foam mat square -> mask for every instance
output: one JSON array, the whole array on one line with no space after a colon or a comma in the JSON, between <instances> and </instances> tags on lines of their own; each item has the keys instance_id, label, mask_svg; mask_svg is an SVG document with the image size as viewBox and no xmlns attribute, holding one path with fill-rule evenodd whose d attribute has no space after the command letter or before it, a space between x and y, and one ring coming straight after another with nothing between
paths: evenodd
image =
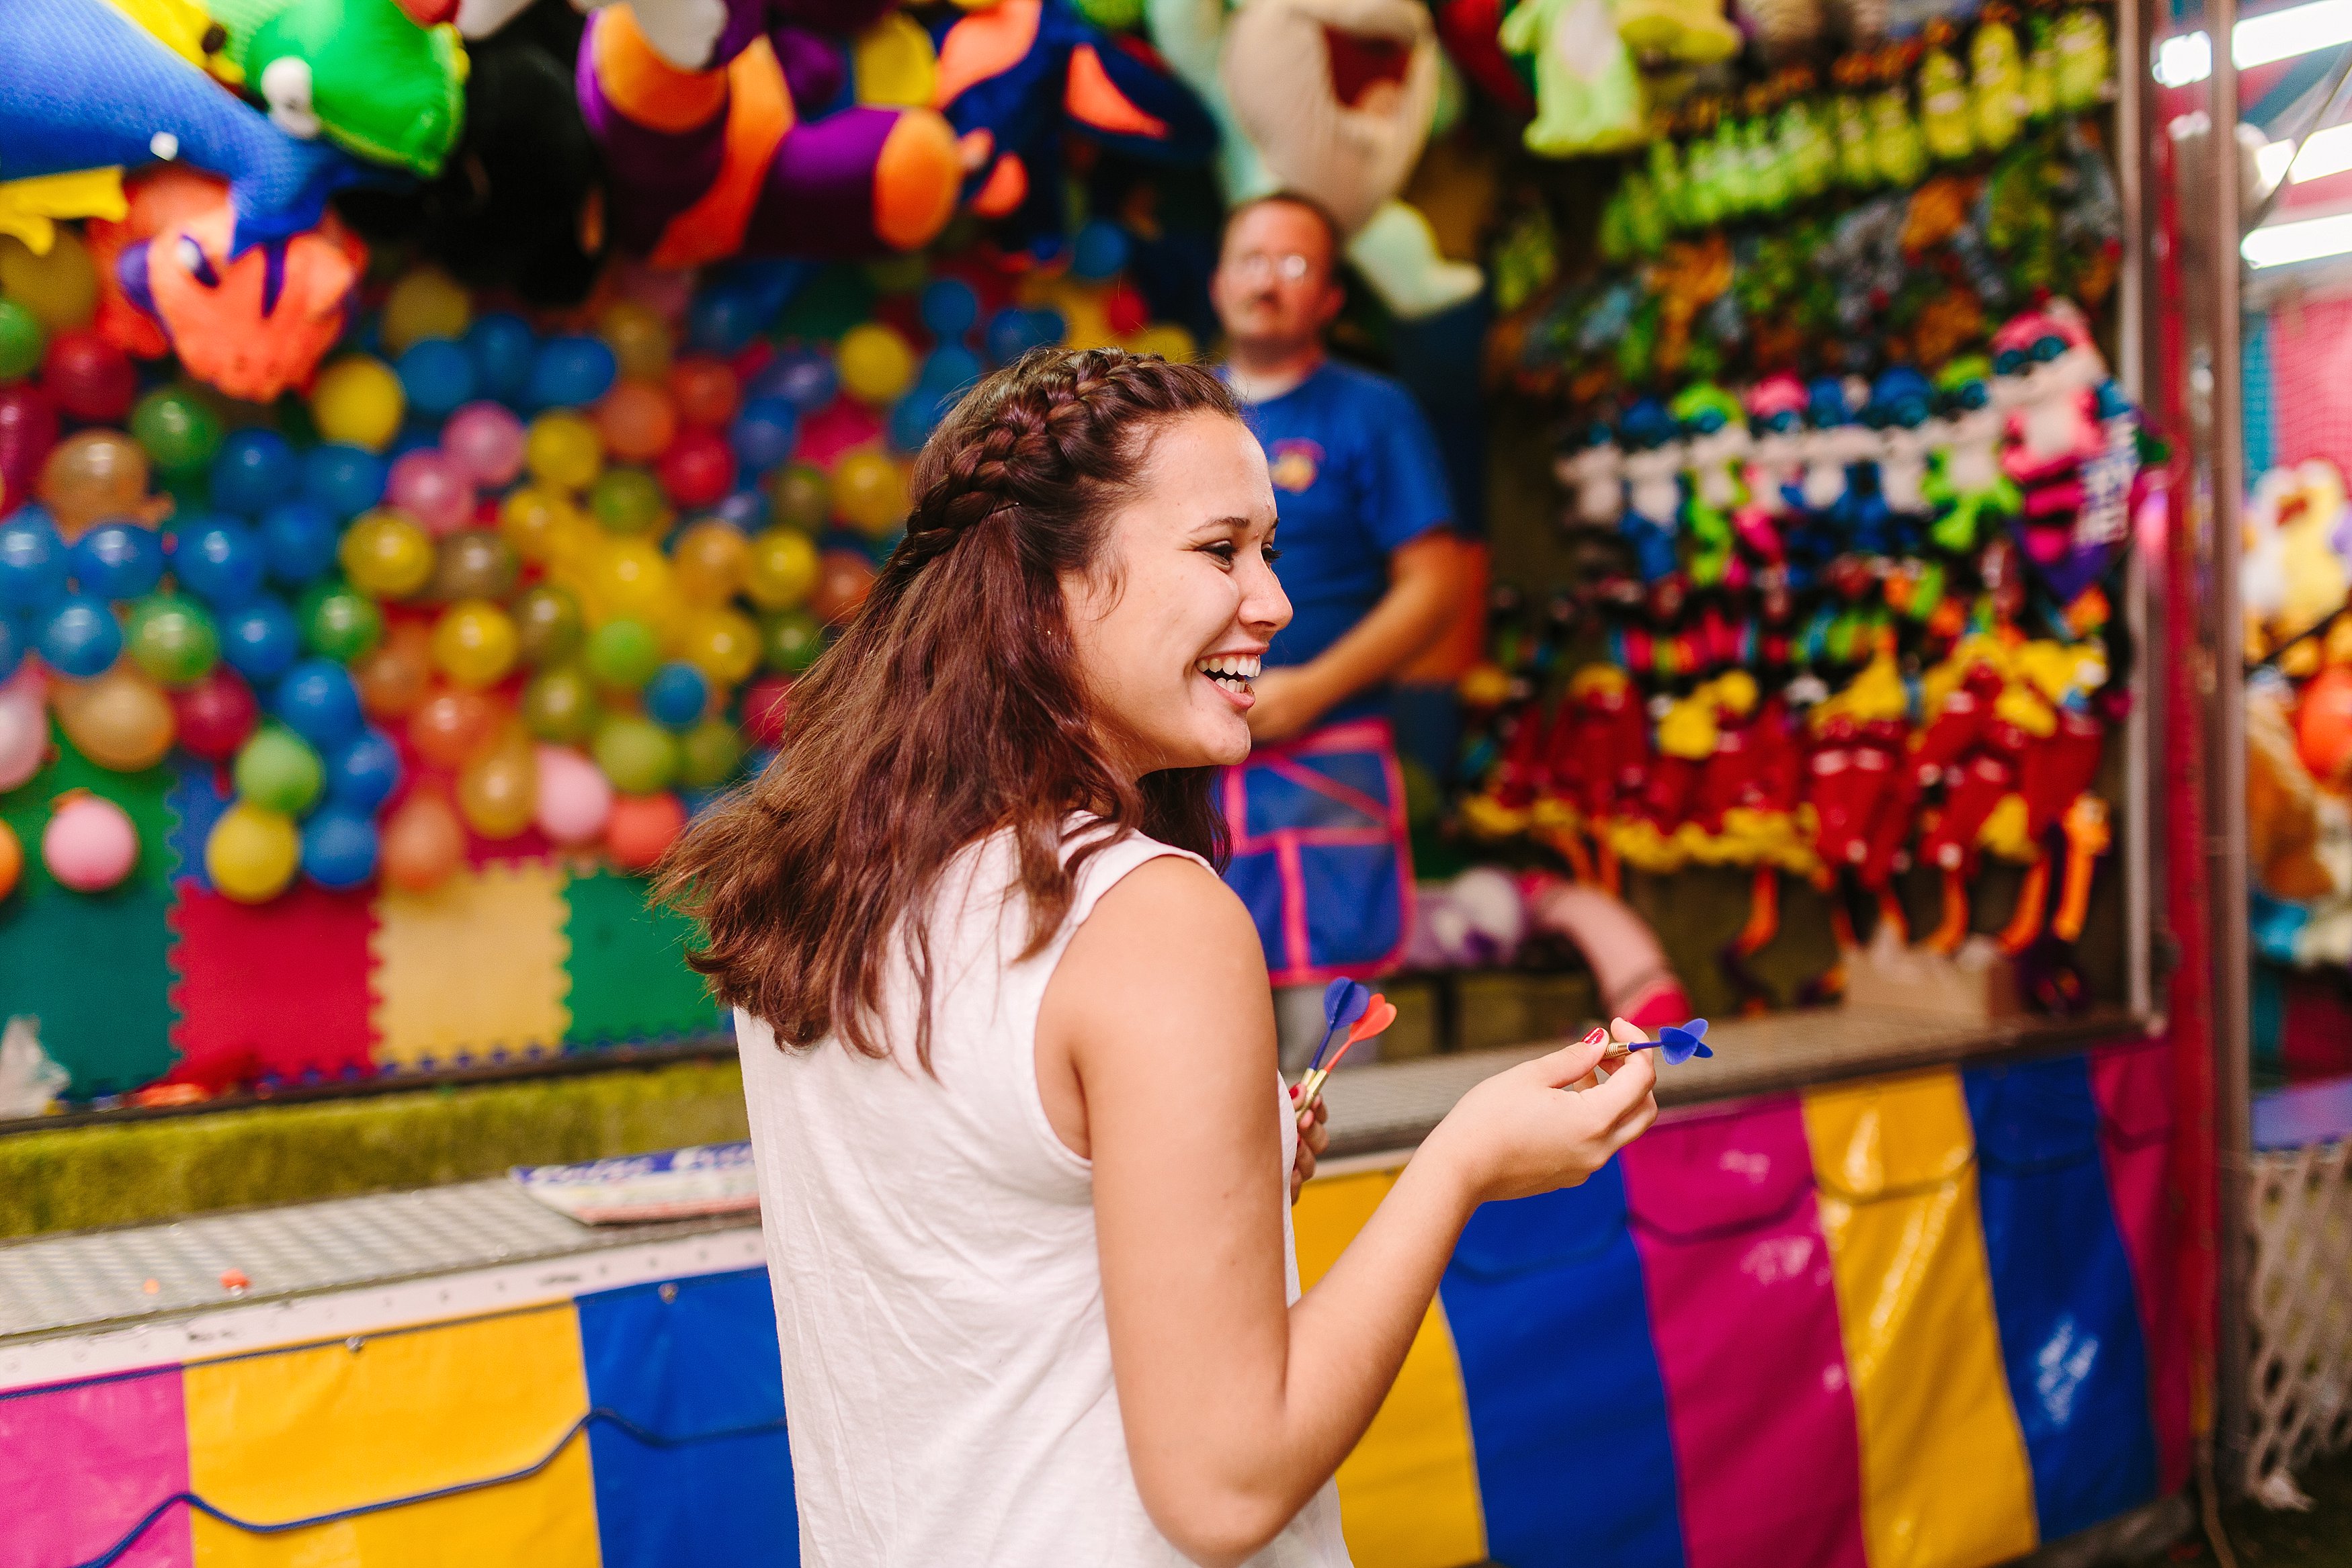
<instances>
[{"instance_id":1,"label":"foam mat square","mask_svg":"<svg viewBox=\"0 0 2352 1568\"><path fill-rule=\"evenodd\" d=\"M601 871L573 878L566 887L570 1025L566 1040L575 1045L669 1037L723 1030L726 1019L699 976L688 967L684 956L694 929L686 919L667 910L648 908L645 880Z\"/></svg>"},{"instance_id":2,"label":"foam mat square","mask_svg":"<svg viewBox=\"0 0 2352 1568\"><path fill-rule=\"evenodd\" d=\"M301 880L278 898L259 905L242 904L190 883L180 884L172 911L174 1021L171 1039L182 1056L173 1078L222 1086L268 1077L292 1083L310 1073L330 1080L373 1071L369 975L373 913L365 894L331 893Z\"/></svg>"},{"instance_id":3,"label":"foam mat square","mask_svg":"<svg viewBox=\"0 0 2352 1568\"><path fill-rule=\"evenodd\" d=\"M564 928L567 913L562 869L545 862L510 862L456 873L436 888L421 894L386 887L376 898L372 942L378 1064L403 1068L442 1067L560 1051L569 1025Z\"/></svg>"}]
</instances>

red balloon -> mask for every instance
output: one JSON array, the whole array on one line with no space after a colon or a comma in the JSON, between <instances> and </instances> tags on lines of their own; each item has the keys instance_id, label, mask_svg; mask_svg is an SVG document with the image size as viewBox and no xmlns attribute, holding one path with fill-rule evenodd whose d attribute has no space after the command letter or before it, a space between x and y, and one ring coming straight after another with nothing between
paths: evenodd
<instances>
[{"instance_id":1,"label":"red balloon","mask_svg":"<svg viewBox=\"0 0 2352 1568\"><path fill-rule=\"evenodd\" d=\"M605 829L605 842L614 862L624 870L641 871L652 867L683 831L688 819L682 803L677 796L666 791L646 796L616 796Z\"/></svg>"},{"instance_id":2,"label":"red balloon","mask_svg":"<svg viewBox=\"0 0 2352 1568\"><path fill-rule=\"evenodd\" d=\"M1141 295L1132 287L1123 284L1111 290L1105 303L1106 320L1113 333L1129 337L1142 330L1150 321L1150 307Z\"/></svg>"},{"instance_id":3,"label":"red balloon","mask_svg":"<svg viewBox=\"0 0 2352 1568\"><path fill-rule=\"evenodd\" d=\"M713 506L733 488L737 466L731 447L723 435L705 426L681 427L657 465L657 478L674 504L684 509Z\"/></svg>"},{"instance_id":4,"label":"red balloon","mask_svg":"<svg viewBox=\"0 0 2352 1568\"><path fill-rule=\"evenodd\" d=\"M60 333L48 343L42 370L44 383L63 413L79 420L96 423L119 423L129 413L137 392L137 375L128 354L93 329L80 329Z\"/></svg>"},{"instance_id":5,"label":"red balloon","mask_svg":"<svg viewBox=\"0 0 2352 1568\"><path fill-rule=\"evenodd\" d=\"M59 437L59 419L54 403L43 387L29 382L0 388L0 511L11 510L35 495L43 464Z\"/></svg>"},{"instance_id":6,"label":"red balloon","mask_svg":"<svg viewBox=\"0 0 2352 1568\"><path fill-rule=\"evenodd\" d=\"M257 701L243 679L226 665L218 665L194 685L170 695L176 714L179 744L195 757L220 762L233 757L255 728L258 716Z\"/></svg>"},{"instance_id":7,"label":"red balloon","mask_svg":"<svg viewBox=\"0 0 2352 1568\"><path fill-rule=\"evenodd\" d=\"M736 373L727 363L708 356L693 355L676 361L669 373L669 391L679 419L686 423L717 429L725 427L736 412L740 396Z\"/></svg>"},{"instance_id":8,"label":"red balloon","mask_svg":"<svg viewBox=\"0 0 2352 1568\"><path fill-rule=\"evenodd\" d=\"M772 674L755 679L745 691L743 701L743 722L756 746L772 747L781 744L783 726L788 710L791 677Z\"/></svg>"}]
</instances>

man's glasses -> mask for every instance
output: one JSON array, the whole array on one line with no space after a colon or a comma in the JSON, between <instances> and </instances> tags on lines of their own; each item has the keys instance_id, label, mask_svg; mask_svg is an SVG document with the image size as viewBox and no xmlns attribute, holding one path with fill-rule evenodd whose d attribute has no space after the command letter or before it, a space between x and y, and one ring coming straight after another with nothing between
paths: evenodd
<instances>
[{"instance_id":1,"label":"man's glasses","mask_svg":"<svg viewBox=\"0 0 2352 1568\"><path fill-rule=\"evenodd\" d=\"M1276 277L1287 284L1302 281L1309 275L1312 266L1309 256L1296 253L1277 256L1261 252L1252 252L1234 258L1230 265L1234 275L1246 283L1267 277Z\"/></svg>"}]
</instances>

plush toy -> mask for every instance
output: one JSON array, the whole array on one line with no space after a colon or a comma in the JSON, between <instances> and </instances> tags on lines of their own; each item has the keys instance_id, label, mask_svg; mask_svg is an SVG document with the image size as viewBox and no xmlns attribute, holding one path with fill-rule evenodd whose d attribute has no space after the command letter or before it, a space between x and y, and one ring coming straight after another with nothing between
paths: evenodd
<instances>
[{"instance_id":1,"label":"plush toy","mask_svg":"<svg viewBox=\"0 0 2352 1568\"><path fill-rule=\"evenodd\" d=\"M1929 536L1937 548L1956 557L1974 555L1987 536L1987 524L2017 513L2022 497L2000 467L2000 450L2007 414L1994 403L1988 382L1990 366L1980 355L1953 361L1937 376L1936 386L1939 412L1930 429L1931 464L1922 491L1934 508Z\"/></svg>"},{"instance_id":2,"label":"plush toy","mask_svg":"<svg viewBox=\"0 0 2352 1568\"><path fill-rule=\"evenodd\" d=\"M1629 411L1621 424L1620 436L1625 448L1626 508L1619 527L1633 549L1643 581L1653 583L1675 572L1676 562L1676 524L1682 510L1682 472L1686 466L1687 447L1670 412L1656 400L1644 400Z\"/></svg>"},{"instance_id":3,"label":"plush toy","mask_svg":"<svg viewBox=\"0 0 2352 1568\"><path fill-rule=\"evenodd\" d=\"M1748 503L1734 513L1734 525L1744 547L1760 563L1779 563L1783 552L1780 521L1790 512L1789 490L1798 483L1803 462L1802 433L1806 397L1802 383L1794 376L1784 372L1766 378L1748 390L1745 404L1751 434L1750 457L1743 476Z\"/></svg>"},{"instance_id":4,"label":"plush toy","mask_svg":"<svg viewBox=\"0 0 2352 1568\"><path fill-rule=\"evenodd\" d=\"M583 40L577 83L583 118L604 152L614 242L664 267L688 267L744 253L816 257L857 256L917 249L936 236L954 210L968 162L945 119L930 110L851 105L806 119L794 75L824 77L839 91L847 67L821 34L793 24L798 12L765 0L723 0L723 16L709 4L666 0L651 13L665 18L659 47L626 4L595 11ZM684 65L668 53L708 36L703 57ZM694 28L666 25L682 8L702 26ZM855 16L826 19L862 24L887 5Z\"/></svg>"},{"instance_id":5,"label":"plush toy","mask_svg":"<svg viewBox=\"0 0 2352 1568\"><path fill-rule=\"evenodd\" d=\"M1707 66L1731 58L1743 45L1742 34L1725 16L1720 0L1616 0L1614 10L1617 29L1627 47L1643 57L1688 66Z\"/></svg>"},{"instance_id":6,"label":"plush toy","mask_svg":"<svg viewBox=\"0 0 2352 1568\"><path fill-rule=\"evenodd\" d=\"M1682 391L1668 407L1685 434L1689 491L1685 517L1692 544L1690 569L1695 584L1708 587L1724 581L1733 564L1734 514L1748 498L1743 480L1746 459L1752 448L1752 439L1740 401L1721 387L1700 382Z\"/></svg>"},{"instance_id":7,"label":"plush toy","mask_svg":"<svg viewBox=\"0 0 2352 1568\"><path fill-rule=\"evenodd\" d=\"M1977 144L1990 154L2004 151L2016 140L2026 117L2022 61L2018 40L2006 5L1988 5L1980 15L1969 45L1969 88Z\"/></svg>"},{"instance_id":8,"label":"plush toy","mask_svg":"<svg viewBox=\"0 0 2352 1568\"><path fill-rule=\"evenodd\" d=\"M1497 39L1507 8L1501 0L1438 0L1433 8L1438 35L1448 56L1475 87L1515 116L1525 117L1536 112L1535 98L1522 71L1515 68Z\"/></svg>"},{"instance_id":9,"label":"plush toy","mask_svg":"<svg viewBox=\"0 0 2352 1568\"><path fill-rule=\"evenodd\" d=\"M1624 455L1605 423L1596 422L1588 427L1581 448L1555 459L1555 475L1559 484L1572 494L1574 520L1588 527L1615 528L1624 510Z\"/></svg>"},{"instance_id":10,"label":"plush toy","mask_svg":"<svg viewBox=\"0 0 2352 1568\"><path fill-rule=\"evenodd\" d=\"M933 100L977 165L964 184L970 208L983 217L1007 219L1014 245L1041 252L1059 249L1065 206L1061 142L1066 125L1129 154L1170 163L1205 163L1216 150L1217 127L1190 90L1082 18L1069 0L998 0L994 5L939 24L937 82Z\"/></svg>"},{"instance_id":11,"label":"plush toy","mask_svg":"<svg viewBox=\"0 0 2352 1568\"><path fill-rule=\"evenodd\" d=\"M1924 374L1908 366L1895 366L1883 372L1873 386L1869 412L1881 434L1876 464L1878 497L1893 519L1897 551L1907 555L1916 548L1916 538L1931 510L1926 485L1932 433L1927 427L1933 406L1933 390Z\"/></svg>"},{"instance_id":12,"label":"plush toy","mask_svg":"<svg viewBox=\"0 0 2352 1568\"><path fill-rule=\"evenodd\" d=\"M1966 160L1975 150L1974 127L1968 79L1950 47L1957 34L1948 22L1938 21L1927 28L1926 51L1917 67L1916 80L1921 130L1929 155L1946 163Z\"/></svg>"},{"instance_id":13,"label":"plush toy","mask_svg":"<svg viewBox=\"0 0 2352 1568\"><path fill-rule=\"evenodd\" d=\"M227 179L235 224L229 245L235 256L263 242L282 241L319 225L330 192L364 177L364 172L337 149L289 137L105 0L42 0L37 4L0 5L0 143L10 176L18 178L178 161Z\"/></svg>"},{"instance_id":14,"label":"plush toy","mask_svg":"<svg viewBox=\"0 0 2352 1568\"><path fill-rule=\"evenodd\" d=\"M1538 113L1523 133L1528 149L1545 156L1567 157L1615 152L1647 141L1639 82L1631 56L1612 21L1608 0L1524 0L1503 20L1498 37L1501 47L1513 55L1532 59Z\"/></svg>"},{"instance_id":15,"label":"plush toy","mask_svg":"<svg viewBox=\"0 0 2352 1568\"><path fill-rule=\"evenodd\" d=\"M428 178L438 173L457 136L462 118L466 56L453 26L421 27L394 0L206 0L207 10L227 33L226 57L261 97L275 125L299 139L325 137L362 158L397 166Z\"/></svg>"},{"instance_id":16,"label":"plush toy","mask_svg":"<svg viewBox=\"0 0 2352 1568\"><path fill-rule=\"evenodd\" d=\"M1285 189L1310 197L1332 214L1348 237L1348 257L1391 311L1407 319L1436 314L1476 297L1485 281L1477 267L1444 259L1426 217L1398 198L1420 157L1436 111L1441 66L1430 12L1416 0L1248 0L1229 14L1223 0L1148 0L1150 39L1178 75L1205 100L1221 129L1219 170L1229 204Z\"/></svg>"},{"instance_id":17,"label":"plush toy","mask_svg":"<svg viewBox=\"0 0 2352 1568\"><path fill-rule=\"evenodd\" d=\"M1768 59L1778 60L1810 53L1820 41L1825 27L1825 14L1821 0L1748 0L1740 8L1759 48Z\"/></svg>"}]
</instances>

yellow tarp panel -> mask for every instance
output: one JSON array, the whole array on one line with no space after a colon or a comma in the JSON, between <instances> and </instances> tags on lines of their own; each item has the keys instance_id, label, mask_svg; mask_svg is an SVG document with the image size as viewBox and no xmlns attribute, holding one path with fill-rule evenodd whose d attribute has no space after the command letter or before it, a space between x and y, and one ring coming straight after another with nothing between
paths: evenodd
<instances>
[{"instance_id":1,"label":"yellow tarp panel","mask_svg":"<svg viewBox=\"0 0 2352 1568\"><path fill-rule=\"evenodd\" d=\"M446 1066L460 1051L485 1060L498 1048L520 1056L534 1049L559 1051L568 1028L564 873L551 863L518 862L457 873L429 893L413 893L387 887L376 900L377 925L372 941L378 1062L410 1068L432 1061Z\"/></svg>"},{"instance_id":2,"label":"yellow tarp panel","mask_svg":"<svg viewBox=\"0 0 2352 1568\"><path fill-rule=\"evenodd\" d=\"M1871 1568L1978 1568L2024 1554L2038 1545L2030 1463L2006 1383L1979 1211L1971 1125L1958 1073L1945 1071L1820 1090L1806 1095L1805 1114L1860 1429L1864 1527Z\"/></svg>"},{"instance_id":3,"label":"yellow tarp panel","mask_svg":"<svg viewBox=\"0 0 2352 1568\"><path fill-rule=\"evenodd\" d=\"M542 1458L584 1413L588 1401L575 1313L565 1305L362 1340L188 1365L184 1377L192 1490L238 1518L256 1522L286 1521L521 1470ZM493 1564L529 1564L532 1568L597 1568L600 1557L587 1439L575 1434L548 1468L523 1480L278 1535L253 1535L199 1514L193 1518L196 1568L485 1568Z\"/></svg>"},{"instance_id":4,"label":"yellow tarp panel","mask_svg":"<svg viewBox=\"0 0 2352 1568\"><path fill-rule=\"evenodd\" d=\"M1357 1568L1455 1568L1483 1561L1486 1548L1466 1401L1450 1331L1439 1303L1433 1301L1394 1385L1362 1439L1337 1472L1346 1538ZM1317 1179L1307 1186L1293 1216L1301 1282L1309 1288L1333 1265L1393 1184L1394 1171Z\"/></svg>"}]
</instances>

